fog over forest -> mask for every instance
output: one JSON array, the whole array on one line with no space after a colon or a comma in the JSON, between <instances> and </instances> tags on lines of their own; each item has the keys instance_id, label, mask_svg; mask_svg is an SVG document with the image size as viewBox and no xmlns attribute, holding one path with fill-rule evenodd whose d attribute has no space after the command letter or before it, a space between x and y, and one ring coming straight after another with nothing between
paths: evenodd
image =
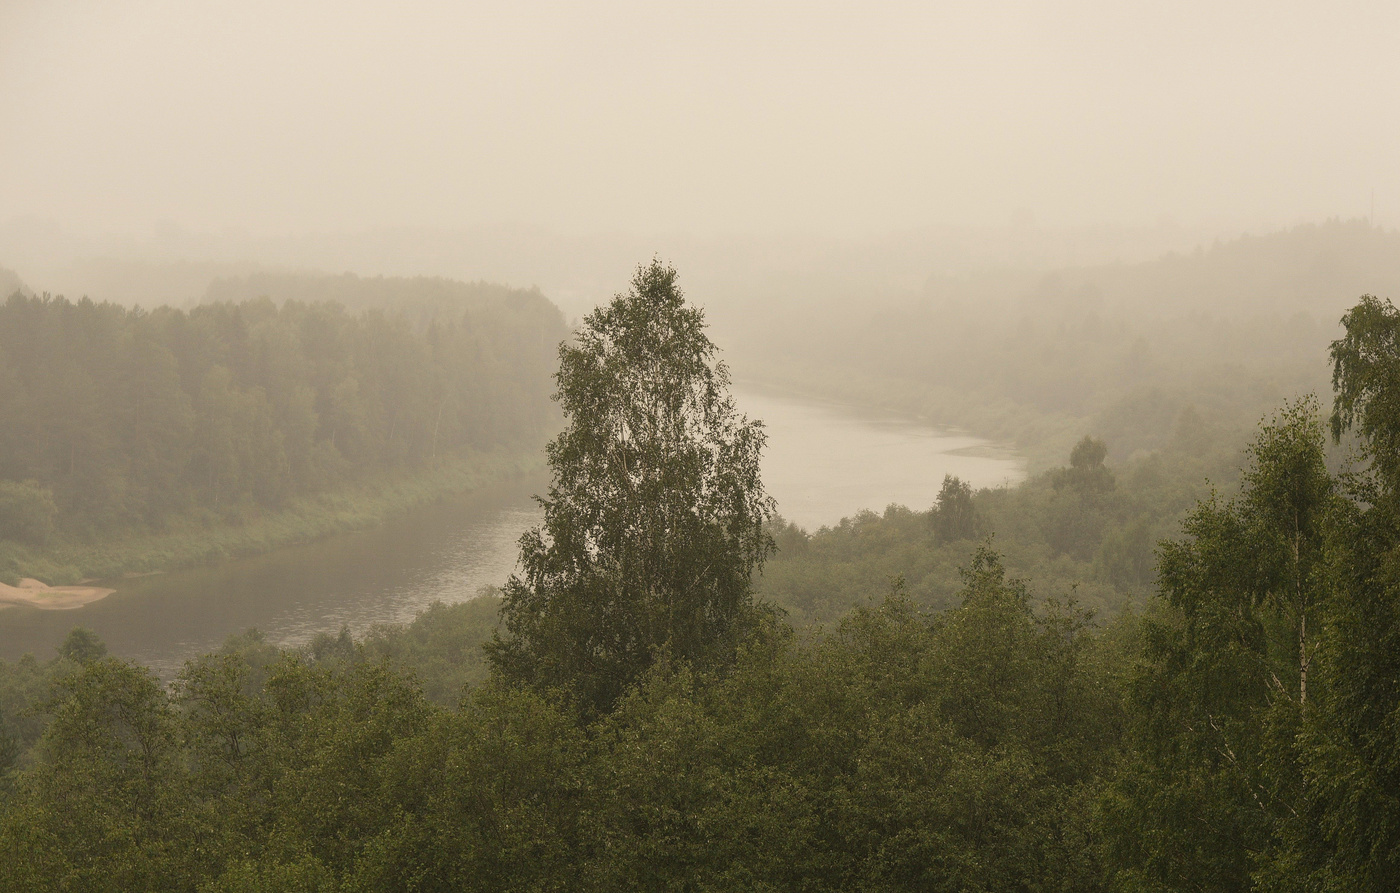
<instances>
[{"instance_id":1,"label":"fog over forest","mask_svg":"<svg viewBox=\"0 0 1400 893\"><path fill-rule=\"evenodd\" d=\"M0 0L0 866L0 891L786 890L1391 891L1400 886L1400 337L1400 5L1369 3L1034 3L246 2Z\"/></svg>"}]
</instances>

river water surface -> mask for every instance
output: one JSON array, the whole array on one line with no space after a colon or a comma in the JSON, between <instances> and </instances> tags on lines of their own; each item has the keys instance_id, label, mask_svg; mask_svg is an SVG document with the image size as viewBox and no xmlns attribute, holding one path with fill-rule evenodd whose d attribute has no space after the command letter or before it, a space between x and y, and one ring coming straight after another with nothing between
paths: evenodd
<instances>
[{"instance_id":1,"label":"river water surface","mask_svg":"<svg viewBox=\"0 0 1400 893\"><path fill-rule=\"evenodd\" d=\"M113 654L147 664L168 680L188 658L215 649L228 636L256 627L278 644L301 644L322 631L334 632L345 626L358 635L375 622L407 622L434 601L455 602L471 598L484 587L501 585L515 567L519 535L541 519L532 495L543 491L548 481L543 476L510 481L414 511L377 528L214 566L123 581L109 598L69 612L16 607L0 610L0 658L15 659L27 651L45 660L74 625L96 630ZM858 414L842 407L750 389L735 391L739 411L765 422L769 440L763 470L765 484L784 517L808 529L834 524L863 509L881 510L892 502L923 509L932 504L945 474L954 474L978 488L1013 483L1024 477L1021 459L984 441L907 420Z\"/></svg>"}]
</instances>

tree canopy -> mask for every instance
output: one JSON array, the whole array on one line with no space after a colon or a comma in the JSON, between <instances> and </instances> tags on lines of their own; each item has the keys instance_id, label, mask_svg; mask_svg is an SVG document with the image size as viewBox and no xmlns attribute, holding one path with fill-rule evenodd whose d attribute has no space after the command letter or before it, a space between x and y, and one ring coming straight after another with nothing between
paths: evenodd
<instances>
[{"instance_id":1,"label":"tree canopy","mask_svg":"<svg viewBox=\"0 0 1400 893\"><path fill-rule=\"evenodd\" d=\"M369 311L354 316L338 304L254 301L202 305L187 311L164 307L149 311L108 304L15 294L0 305L0 539L41 547L53 533L71 542L108 537L115 532L159 530L173 518L201 513L235 513L279 506L292 497L350 483L382 471L421 468L443 457L515 445L533 447L554 420L548 397L552 345L566 332L560 312L537 293L519 292L477 303L441 304L439 316L419 327L392 313Z\"/></svg>"},{"instance_id":2,"label":"tree canopy","mask_svg":"<svg viewBox=\"0 0 1400 893\"><path fill-rule=\"evenodd\" d=\"M654 261L637 269L629 290L589 315L574 339L560 346L556 397L570 422L546 450L554 478L542 503L545 521L521 539L521 572L504 589L503 619L509 636L492 643L493 664L509 678L570 692L587 710L605 710L662 655L705 673L729 663L752 618L751 578L773 546L764 526L774 511L760 481L759 458L766 439L761 424L739 415L728 392L729 374L705 332L703 311L686 303L674 269Z\"/></svg>"}]
</instances>

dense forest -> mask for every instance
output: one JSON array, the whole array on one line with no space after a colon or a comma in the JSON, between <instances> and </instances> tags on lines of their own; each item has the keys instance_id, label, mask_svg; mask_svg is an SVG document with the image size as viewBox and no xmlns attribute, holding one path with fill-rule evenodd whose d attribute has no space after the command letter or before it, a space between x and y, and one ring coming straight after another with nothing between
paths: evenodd
<instances>
[{"instance_id":1,"label":"dense forest","mask_svg":"<svg viewBox=\"0 0 1400 893\"><path fill-rule=\"evenodd\" d=\"M376 280L380 305L354 312L328 300L275 302L267 297L203 304L187 311L165 307L147 310L16 293L0 307L0 574L15 575L22 553L166 530L181 524L235 523L284 506L296 497L325 492L378 475L409 471L494 450L532 452L558 418L548 398L554 347L567 331L557 309L536 292L472 289L436 280ZM322 293L355 289L355 281L336 277ZM416 298L430 292L431 306Z\"/></svg>"},{"instance_id":2,"label":"dense forest","mask_svg":"<svg viewBox=\"0 0 1400 893\"><path fill-rule=\"evenodd\" d=\"M0 664L3 889L268 891L281 890L1394 890L1400 882L1396 716L1400 618L1395 588L1400 506L1400 311L1369 296L1348 311L1330 351L1335 387L1330 416L1312 397L1281 404L1242 447L1237 483L1211 493L1171 489L1201 453L1186 441L1172 466L1114 474L1100 440L1080 439L1064 466L1015 491L977 493L951 478L930 512L894 510L810 535L777 522L754 473L763 432L732 413L725 371L667 270L654 264L561 350L560 391L569 426L552 444L544 524L523 540L525 560L500 597L433 609L406 627L380 627L360 641L325 634L303 649L276 649L251 632L188 664L168 690L146 669L109 657L93 635L76 629L53 659ZM1008 573L998 543L1035 542L1152 591L1143 608L1097 619L1076 597ZM794 574L835 577L860 560L891 572L848 610L846 590L800 604ZM1136 501L1185 502L1184 519L1151 553L1108 546L1124 536L1151 541L1174 508L1130 521ZM917 575L924 551L960 550L957 582L933 585ZM1349 435L1357 452L1344 471L1329 469L1326 445Z\"/></svg>"}]
</instances>

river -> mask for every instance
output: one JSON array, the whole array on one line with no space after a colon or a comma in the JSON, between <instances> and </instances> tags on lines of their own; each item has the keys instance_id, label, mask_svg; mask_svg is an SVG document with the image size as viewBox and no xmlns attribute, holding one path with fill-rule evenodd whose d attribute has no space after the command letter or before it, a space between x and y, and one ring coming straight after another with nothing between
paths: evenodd
<instances>
[{"instance_id":1,"label":"river","mask_svg":"<svg viewBox=\"0 0 1400 893\"><path fill-rule=\"evenodd\" d=\"M117 592L103 600L68 612L16 607L0 610L0 658L15 659L27 651L46 659L71 628L80 625L96 630L114 655L144 663L168 680L189 657L214 649L229 636L256 627L278 644L301 644L322 631L334 632L345 626L358 635L376 622L406 622L434 601L455 602L474 597L483 587L502 584L515 567L518 537L540 518L531 495L544 491L545 477L514 480L413 511L377 528L203 568L120 581ZM978 488L1013 483L1024 477L1024 464L1017 456L978 439L902 419L859 413L834 405L746 388L734 391L739 411L764 421L769 440L763 467L764 481L784 517L808 529L834 524L863 509L881 510L893 502L925 509L933 503L945 474L955 474Z\"/></svg>"}]
</instances>

